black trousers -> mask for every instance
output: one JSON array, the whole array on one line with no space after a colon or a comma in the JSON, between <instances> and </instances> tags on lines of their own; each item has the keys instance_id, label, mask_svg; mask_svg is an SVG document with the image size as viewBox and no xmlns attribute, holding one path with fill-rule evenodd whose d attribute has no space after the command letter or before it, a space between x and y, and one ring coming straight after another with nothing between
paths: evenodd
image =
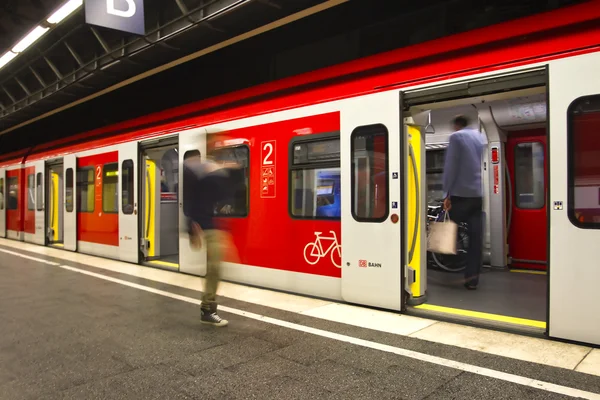
<instances>
[{"instance_id":1,"label":"black trousers","mask_svg":"<svg viewBox=\"0 0 600 400\"><path fill-rule=\"evenodd\" d=\"M465 271L465 283L473 286L477 286L479 282L479 276L482 265L483 247L483 224L482 211L483 203L481 197L466 197L450 196L451 208L449 212L449 218L456 223L461 223L466 222L468 225L468 235L469 239L467 253L467 263Z\"/></svg>"}]
</instances>

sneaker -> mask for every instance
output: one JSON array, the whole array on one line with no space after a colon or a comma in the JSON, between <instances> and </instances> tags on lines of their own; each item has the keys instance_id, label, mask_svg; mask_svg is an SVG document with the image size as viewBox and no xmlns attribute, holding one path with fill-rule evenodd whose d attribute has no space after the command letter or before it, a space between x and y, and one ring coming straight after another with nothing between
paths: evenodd
<instances>
[{"instance_id":1,"label":"sneaker","mask_svg":"<svg viewBox=\"0 0 600 400\"><path fill-rule=\"evenodd\" d=\"M201 310L201 323L208 324L221 327L222 326L226 326L228 323L228 321L221 318L217 313L212 311L213 310Z\"/></svg>"}]
</instances>

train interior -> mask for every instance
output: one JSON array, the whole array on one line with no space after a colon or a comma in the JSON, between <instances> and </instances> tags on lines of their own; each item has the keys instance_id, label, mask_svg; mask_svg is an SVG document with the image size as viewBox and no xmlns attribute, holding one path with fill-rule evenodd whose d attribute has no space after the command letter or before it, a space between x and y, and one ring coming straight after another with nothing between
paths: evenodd
<instances>
[{"instance_id":1,"label":"train interior","mask_svg":"<svg viewBox=\"0 0 600 400\"><path fill-rule=\"evenodd\" d=\"M179 269L179 218L178 195L179 159L177 142L148 146L141 145L140 176L141 189L140 200L140 217L141 257L142 263L161 268L172 269Z\"/></svg>"},{"instance_id":2,"label":"train interior","mask_svg":"<svg viewBox=\"0 0 600 400\"><path fill-rule=\"evenodd\" d=\"M62 162L48 162L46 165L46 171L45 175L46 179L46 225L47 229L46 233L48 245L56 247L63 247L64 243L64 219L63 217L64 209L63 205L64 201L64 168ZM73 183L72 173L70 177L70 188ZM39 192L37 196L43 196Z\"/></svg>"},{"instance_id":3,"label":"train interior","mask_svg":"<svg viewBox=\"0 0 600 400\"><path fill-rule=\"evenodd\" d=\"M410 112L414 120L420 120L421 131L425 136L425 194L429 215L440 207L443 196L442 180L445 152L453 129L451 121L458 114L466 115L471 122L470 126L481 131L486 150L482 160L482 175L484 199L484 264L478 289L468 292L463 285L466 239L458 235L457 255L427 254L426 268L427 280L426 302L415 307L434 313L451 314L465 319L482 318L494 323L515 324L522 328L544 328L547 314L547 164L546 159L547 105L545 84L532 88L501 92L489 95L434 102L411 107Z\"/></svg>"}]
</instances>

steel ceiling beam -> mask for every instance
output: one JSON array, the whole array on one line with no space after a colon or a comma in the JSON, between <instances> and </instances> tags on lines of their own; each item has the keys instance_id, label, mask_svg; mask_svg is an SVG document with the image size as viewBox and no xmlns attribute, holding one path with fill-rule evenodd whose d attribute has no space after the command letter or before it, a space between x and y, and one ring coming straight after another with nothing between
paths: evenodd
<instances>
[{"instance_id":1,"label":"steel ceiling beam","mask_svg":"<svg viewBox=\"0 0 600 400\"><path fill-rule=\"evenodd\" d=\"M209 20L216 18L254 0L235 0L206 16L204 11L208 8L217 5L221 0L215 0L203 3L190 11L183 0L174 0L173 4L179 9L181 15L155 28L144 36L136 37L130 41L126 39L132 35L122 33L119 47L112 47L101 33L99 29L93 26L86 26L103 51L102 55L98 53L92 60L86 61L78 51L70 38L75 38L74 33L86 25L80 22L78 26L65 34L37 57L33 58L15 73L4 80L0 84L21 87L25 93L25 97L18 99L5 90L8 97L4 99L5 103L9 103L0 113L0 121L9 114L17 111L16 105L27 106L34 97L38 101L56 94L71 84L76 84L91 90L94 86L80 85L78 81L100 73L106 75L105 68L113 68L115 63L123 62L130 65L143 66L143 64L132 59L132 57L156 46L163 47L175 52L182 51L179 47L171 45L167 42L185 33L202 23L207 24ZM61 68L49 59L60 51L65 48L76 62L76 67ZM37 90L29 90L20 78L28 75L41 84L41 88ZM43 78L38 69L46 70L48 66L55 78L50 81ZM165 34L161 34L165 29L176 25L175 31ZM55 59L67 65L60 55L55 55ZM191 18L193 14L205 15L198 19ZM60 72L68 68L69 72ZM166 9L160 9L164 13ZM151 38L155 35L156 39Z\"/></svg>"}]
</instances>

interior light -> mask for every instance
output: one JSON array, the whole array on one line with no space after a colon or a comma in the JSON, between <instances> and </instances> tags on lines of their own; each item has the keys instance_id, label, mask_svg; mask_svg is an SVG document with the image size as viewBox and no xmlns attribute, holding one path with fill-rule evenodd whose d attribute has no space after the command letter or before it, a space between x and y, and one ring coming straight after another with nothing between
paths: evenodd
<instances>
[{"instance_id":1,"label":"interior light","mask_svg":"<svg viewBox=\"0 0 600 400\"><path fill-rule=\"evenodd\" d=\"M50 16L47 20L47 22L53 24L57 24L60 22L76 10L83 4L83 0L70 0Z\"/></svg>"},{"instance_id":2,"label":"interior light","mask_svg":"<svg viewBox=\"0 0 600 400\"><path fill-rule=\"evenodd\" d=\"M34 29L19 42L13 47L12 51L16 53L22 52L26 49L36 41L49 30L49 28L45 28L38 26Z\"/></svg>"},{"instance_id":3,"label":"interior light","mask_svg":"<svg viewBox=\"0 0 600 400\"><path fill-rule=\"evenodd\" d=\"M0 68L1 68L7 64L18 55L10 51L9 51L0 57Z\"/></svg>"}]
</instances>

